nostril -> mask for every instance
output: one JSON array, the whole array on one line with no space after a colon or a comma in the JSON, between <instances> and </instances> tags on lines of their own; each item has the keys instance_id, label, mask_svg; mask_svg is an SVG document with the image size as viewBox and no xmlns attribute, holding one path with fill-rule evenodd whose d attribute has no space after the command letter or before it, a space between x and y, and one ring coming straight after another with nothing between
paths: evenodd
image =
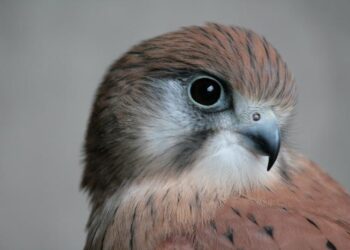
<instances>
[{"instance_id":1,"label":"nostril","mask_svg":"<svg viewBox=\"0 0 350 250\"><path fill-rule=\"evenodd\" d=\"M256 112L252 115L253 122L254 121L258 121L262 118L261 117L260 113Z\"/></svg>"}]
</instances>

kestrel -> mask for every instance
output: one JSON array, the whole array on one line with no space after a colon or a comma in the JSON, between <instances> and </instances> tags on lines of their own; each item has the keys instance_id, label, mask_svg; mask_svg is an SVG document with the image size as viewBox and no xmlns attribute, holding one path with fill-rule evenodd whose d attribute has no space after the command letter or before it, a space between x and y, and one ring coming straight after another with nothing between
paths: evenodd
<instances>
[{"instance_id":1,"label":"kestrel","mask_svg":"<svg viewBox=\"0 0 350 250\"><path fill-rule=\"evenodd\" d=\"M288 132L296 101L296 86L293 78L282 58L266 39L250 30L238 27L213 24L188 27L147 40L133 47L111 66L98 89L88 127L85 144L85 168L81 187L88 192L92 209L87 228L88 232L85 249L132 249L277 249L350 249L350 197L343 188L316 165L288 146Z\"/></svg>"}]
</instances>

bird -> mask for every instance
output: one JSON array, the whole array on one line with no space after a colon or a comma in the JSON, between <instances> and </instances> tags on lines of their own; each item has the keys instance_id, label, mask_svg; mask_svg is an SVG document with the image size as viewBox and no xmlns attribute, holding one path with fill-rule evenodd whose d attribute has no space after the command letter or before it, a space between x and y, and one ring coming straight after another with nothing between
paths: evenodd
<instances>
[{"instance_id":1,"label":"bird","mask_svg":"<svg viewBox=\"0 0 350 250\"><path fill-rule=\"evenodd\" d=\"M108 249L134 250L207 249L350 249L350 197L346 190L317 165L292 146L290 128L294 118L297 95L296 81L279 53L263 36L247 28L214 23L207 23L201 26L189 26L143 41L132 47L111 65L98 87L87 127L84 145L84 169L80 186L89 196L91 213L87 223L85 250Z\"/></svg>"}]
</instances>

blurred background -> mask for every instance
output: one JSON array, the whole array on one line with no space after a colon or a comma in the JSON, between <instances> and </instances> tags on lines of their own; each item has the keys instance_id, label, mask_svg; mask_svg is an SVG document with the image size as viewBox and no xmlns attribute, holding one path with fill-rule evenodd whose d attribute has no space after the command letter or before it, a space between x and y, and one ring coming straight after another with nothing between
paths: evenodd
<instances>
[{"instance_id":1,"label":"blurred background","mask_svg":"<svg viewBox=\"0 0 350 250\"><path fill-rule=\"evenodd\" d=\"M292 136L295 147L318 163L350 191L350 25L350 1L330 1L326 0L304 1L244 1L209 1L205 0L191 1L74 1L56 0L36 1L0 0L0 246L0 250L82 249L85 238L84 230L88 215L88 205L86 195L78 190L82 171L81 148L87 121L95 90L108 66L132 45L144 39L188 25L201 24L207 21L244 26L263 34L280 52L294 74L299 88L298 110Z\"/></svg>"}]
</instances>

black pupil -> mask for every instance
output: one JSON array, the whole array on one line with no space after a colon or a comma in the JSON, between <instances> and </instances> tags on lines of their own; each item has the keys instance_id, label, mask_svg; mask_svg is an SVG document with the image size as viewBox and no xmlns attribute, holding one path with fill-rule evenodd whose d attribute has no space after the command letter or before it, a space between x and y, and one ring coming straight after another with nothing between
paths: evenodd
<instances>
[{"instance_id":1,"label":"black pupil","mask_svg":"<svg viewBox=\"0 0 350 250\"><path fill-rule=\"evenodd\" d=\"M201 78L203 79L199 79L192 83L190 91L191 96L193 100L202 105L209 106L210 106L216 103L219 99L221 95L221 88L219 84L214 80L206 78Z\"/></svg>"}]
</instances>

